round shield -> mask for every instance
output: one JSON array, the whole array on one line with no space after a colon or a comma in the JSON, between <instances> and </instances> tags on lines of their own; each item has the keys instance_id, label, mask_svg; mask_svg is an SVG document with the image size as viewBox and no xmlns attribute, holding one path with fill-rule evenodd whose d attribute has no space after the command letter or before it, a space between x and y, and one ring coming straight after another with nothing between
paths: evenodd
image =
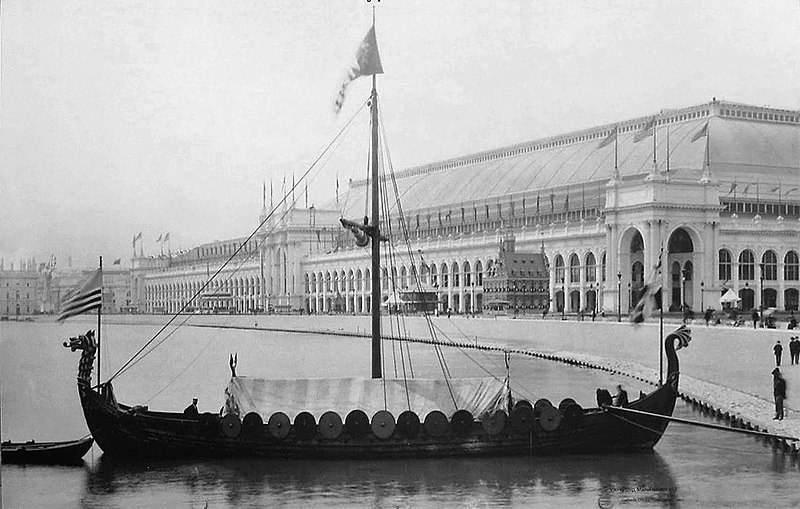
<instances>
[{"instance_id":1,"label":"round shield","mask_svg":"<svg viewBox=\"0 0 800 509\"><path fill-rule=\"evenodd\" d=\"M560 426L561 416L558 410L551 406L542 407L538 419L539 423L543 430L550 432L555 430Z\"/></svg>"},{"instance_id":2,"label":"round shield","mask_svg":"<svg viewBox=\"0 0 800 509\"><path fill-rule=\"evenodd\" d=\"M428 413L424 421L424 426L427 434L433 437L441 437L447 433L449 426L447 418L441 411L435 410Z\"/></svg>"},{"instance_id":3,"label":"round shield","mask_svg":"<svg viewBox=\"0 0 800 509\"><path fill-rule=\"evenodd\" d=\"M527 400L520 400L515 403L514 407L521 406L526 406L532 409L533 409L533 405Z\"/></svg>"},{"instance_id":4,"label":"round shield","mask_svg":"<svg viewBox=\"0 0 800 509\"><path fill-rule=\"evenodd\" d=\"M566 398L560 402L558 409L563 413L565 409L569 407L577 404L574 399L570 398Z\"/></svg>"},{"instance_id":5,"label":"round shield","mask_svg":"<svg viewBox=\"0 0 800 509\"><path fill-rule=\"evenodd\" d=\"M500 411L484 414L481 423L483 430L488 434L493 436L498 435L505 429L507 418L505 412Z\"/></svg>"},{"instance_id":6,"label":"round shield","mask_svg":"<svg viewBox=\"0 0 800 509\"><path fill-rule=\"evenodd\" d=\"M385 410L377 411L371 420L371 428L376 437L383 439L387 439L393 435L396 425L394 417L391 413Z\"/></svg>"},{"instance_id":7,"label":"round shield","mask_svg":"<svg viewBox=\"0 0 800 509\"><path fill-rule=\"evenodd\" d=\"M207 412L199 416L200 429L203 436L211 438L215 437L219 433L220 423L218 415Z\"/></svg>"},{"instance_id":8,"label":"round shield","mask_svg":"<svg viewBox=\"0 0 800 509\"><path fill-rule=\"evenodd\" d=\"M573 400L569 399L573 403L569 404L563 404L568 400L564 400L559 406L562 417L562 425L568 428L573 428L579 425L583 418L583 408Z\"/></svg>"},{"instance_id":9,"label":"round shield","mask_svg":"<svg viewBox=\"0 0 800 509\"><path fill-rule=\"evenodd\" d=\"M370 425L368 416L361 410L354 410L349 412L345 420L345 427L350 435L353 437L358 438L365 436L370 430Z\"/></svg>"},{"instance_id":10,"label":"round shield","mask_svg":"<svg viewBox=\"0 0 800 509\"><path fill-rule=\"evenodd\" d=\"M341 435L343 428L343 424L340 416L336 412L328 411L321 416L319 422L319 432L324 438L333 440L337 438Z\"/></svg>"},{"instance_id":11,"label":"round shield","mask_svg":"<svg viewBox=\"0 0 800 509\"><path fill-rule=\"evenodd\" d=\"M538 417L542 408L551 407L553 406L551 402L548 400L543 398L538 400L537 400L533 407L534 413L535 416Z\"/></svg>"},{"instance_id":12,"label":"round shield","mask_svg":"<svg viewBox=\"0 0 800 509\"><path fill-rule=\"evenodd\" d=\"M406 410L398 416L396 429L399 435L406 438L413 438L418 435L420 427L420 420L416 413Z\"/></svg>"},{"instance_id":13,"label":"round shield","mask_svg":"<svg viewBox=\"0 0 800 509\"><path fill-rule=\"evenodd\" d=\"M267 425L268 430L271 435L276 438L281 439L285 438L289 434L291 427L289 418L284 412L275 412L269 419Z\"/></svg>"},{"instance_id":14,"label":"round shield","mask_svg":"<svg viewBox=\"0 0 800 509\"><path fill-rule=\"evenodd\" d=\"M530 407L523 405L519 406L516 406L512 412L511 419L512 428L519 433L528 433L532 431L535 418L534 416L534 412Z\"/></svg>"},{"instance_id":15,"label":"round shield","mask_svg":"<svg viewBox=\"0 0 800 509\"><path fill-rule=\"evenodd\" d=\"M451 426L455 435L463 437L468 435L472 429L474 421L472 414L468 411L463 409L456 412L451 419Z\"/></svg>"},{"instance_id":16,"label":"round shield","mask_svg":"<svg viewBox=\"0 0 800 509\"><path fill-rule=\"evenodd\" d=\"M238 437L241 431L242 425L241 421L237 415L233 414L226 414L222 419L222 430L224 435L229 438L234 438Z\"/></svg>"},{"instance_id":17,"label":"round shield","mask_svg":"<svg viewBox=\"0 0 800 509\"><path fill-rule=\"evenodd\" d=\"M316 420L313 415L308 412L301 412L295 417L293 426L298 437L304 439L312 439L317 430Z\"/></svg>"},{"instance_id":18,"label":"round shield","mask_svg":"<svg viewBox=\"0 0 800 509\"><path fill-rule=\"evenodd\" d=\"M263 421L261 417L258 413L254 412L250 412L246 414L242 421L242 434L249 436L256 436L262 433L263 427Z\"/></svg>"}]
</instances>

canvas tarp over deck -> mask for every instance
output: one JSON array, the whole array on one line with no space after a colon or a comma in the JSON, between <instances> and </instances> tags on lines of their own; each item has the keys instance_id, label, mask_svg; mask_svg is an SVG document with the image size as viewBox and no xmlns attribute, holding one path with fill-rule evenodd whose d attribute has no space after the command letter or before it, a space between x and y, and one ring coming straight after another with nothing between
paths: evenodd
<instances>
[{"instance_id":1,"label":"canvas tarp over deck","mask_svg":"<svg viewBox=\"0 0 800 509\"><path fill-rule=\"evenodd\" d=\"M287 414L292 421L298 413L305 411L311 413L317 420L326 411L335 411L344 419L349 412L356 409L362 410L370 417L377 411L387 409L396 416L410 407L422 420L431 410L440 410L449 418L458 410L468 410L475 417L504 406L507 401L507 387L505 382L490 378L450 379L450 385L458 407L455 407L446 381L440 380L364 379L351 378L331 379L270 379L243 377L235 377L230 380L226 393L228 400L226 406L229 410L236 409L241 417L250 412L257 412L265 421L274 413L279 411ZM384 406L384 381L387 404ZM408 400L406 394L406 383L408 388Z\"/></svg>"}]
</instances>

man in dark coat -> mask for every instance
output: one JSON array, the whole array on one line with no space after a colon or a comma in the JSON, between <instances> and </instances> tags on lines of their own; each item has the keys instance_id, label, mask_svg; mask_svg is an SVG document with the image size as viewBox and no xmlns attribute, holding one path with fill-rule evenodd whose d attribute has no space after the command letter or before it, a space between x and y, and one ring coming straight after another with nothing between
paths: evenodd
<instances>
[{"instance_id":1,"label":"man in dark coat","mask_svg":"<svg viewBox=\"0 0 800 509\"><path fill-rule=\"evenodd\" d=\"M784 401L786 397L786 382L778 368L776 368L772 371L773 377L773 391L775 402L775 420L783 420L784 416Z\"/></svg>"},{"instance_id":2,"label":"man in dark coat","mask_svg":"<svg viewBox=\"0 0 800 509\"><path fill-rule=\"evenodd\" d=\"M192 403L183 412L186 417L192 419L199 419L199 412L197 406L198 399L193 397Z\"/></svg>"},{"instance_id":3,"label":"man in dark coat","mask_svg":"<svg viewBox=\"0 0 800 509\"><path fill-rule=\"evenodd\" d=\"M621 407L627 405L629 401L628 402L628 397L627 392L623 389L621 385L617 385L616 405Z\"/></svg>"},{"instance_id":4,"label":"man in dark coat","mask_svg":"<svg viewBox=\"0 0 800 509\"><path fill-rule=\"evenodd\" d=\"M800 357L800 341L797 340L797 337L791 337L789 344L790 356L790 364L795 365L793 364L798 364L798 357Z\"/></svg>"},{"instance_id":5,"label":"man in dark coat","mask_svg":"<svg viewBox=\"0 0 800 509\"><path fill-rule=\"evenodd\" d=\"M756 310L754 310L752 314L752 317L754 329L756 329L759 318L759 312Z\"/></svg>"},{"instance_id":6,"label":"man in dark coat","mask_svg":"<svg viewBox=\"0 0 800 509\"><path fill-rule=\"evenodd\" d=\"M783 348L779 340L778 340L774 346L773 349L776 361L776 366L780 366L781 364L781 359Z\"/></svg>"}]
</instances>

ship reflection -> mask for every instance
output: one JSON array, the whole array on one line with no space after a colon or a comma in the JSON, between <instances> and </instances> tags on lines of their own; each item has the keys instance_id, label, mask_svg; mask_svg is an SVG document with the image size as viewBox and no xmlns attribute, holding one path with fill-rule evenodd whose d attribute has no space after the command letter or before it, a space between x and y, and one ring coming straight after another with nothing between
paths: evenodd
<instances>
[{"instance_id":1,"label":"ship reflection","mask_svg":"<svg viewBox=\"0 0 800 509\"><path fill-rule=\"evenodd\" d=\"M181 503L191 500L199 507L220 505L302 505L306 503L335 505L407 506L420 502L450 506L475 505L490 500L492 505L521 505L558 498L605 503L673 507L678 505L678 488L669 467L657 452L642 454L591 456L369 461L365 460L325 461L246 459L238 460L205 460L176 462L119 462L103 457L89 470L83 500L86 506L116 505L120 498L133 497L140 500L157 497L160 491L174 492L175 486L183 488L185 498ZM170 490L159 490L168 485Z\"/></svg>"}]
</instances>

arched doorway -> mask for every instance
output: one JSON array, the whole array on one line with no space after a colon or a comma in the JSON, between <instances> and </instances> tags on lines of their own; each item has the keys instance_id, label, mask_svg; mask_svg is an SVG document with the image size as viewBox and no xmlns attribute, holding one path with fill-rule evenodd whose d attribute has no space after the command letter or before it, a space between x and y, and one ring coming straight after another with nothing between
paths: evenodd
<instances>
[{"instance_id":1,"label":"arched doorway","mask_svg":"<svg viewBox=\"0 0 800 509\"><path fill-rule=\"evenodd\" d=\"M691 308L694 302L695 287L694 282L694 244L690 234L685 228L677 228L670 236L668 243L668 265L670 272L670 287L669 310L674 312L681 311L683 303Z\"/></svg>"}]
</instances>

